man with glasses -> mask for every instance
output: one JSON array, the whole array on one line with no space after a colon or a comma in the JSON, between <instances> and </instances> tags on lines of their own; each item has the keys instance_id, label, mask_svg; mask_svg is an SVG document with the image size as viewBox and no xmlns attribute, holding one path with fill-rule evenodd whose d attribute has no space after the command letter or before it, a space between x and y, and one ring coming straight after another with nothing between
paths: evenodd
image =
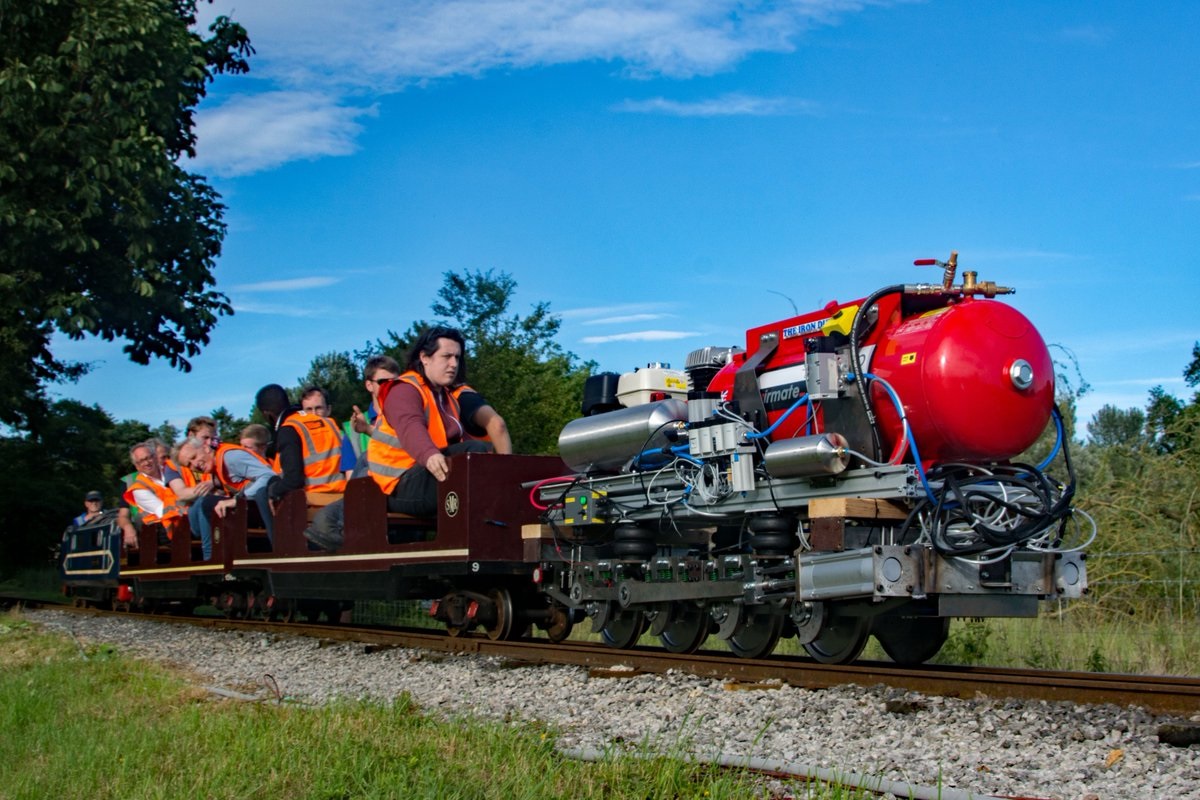
<instances>
[{"instance_id":1,"label":"man with glasses","mask_svg":"<svg viewBox=\"0 0 1200 800\"><path fill-rule=\"evenodd\" d=\"M124 493L124 499L132 506L136 506L141 512L141 519L144 524L162 523L168 539L172 538L182 514L176 495L168 486L152 440L135 444L130 450L130 457L137 474Z\"/></svg>"}]
</instances>

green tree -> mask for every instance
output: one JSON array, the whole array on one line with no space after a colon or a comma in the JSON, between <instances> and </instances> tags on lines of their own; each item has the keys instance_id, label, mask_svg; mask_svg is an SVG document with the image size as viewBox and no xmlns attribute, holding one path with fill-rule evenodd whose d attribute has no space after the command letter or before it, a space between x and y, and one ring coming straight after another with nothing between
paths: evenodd
<instances>
[{"instance_id":1,"label":"green tree","mask_svg":"<svg viewBox=\"0 0 1200 800\"><path fill-rule=\"evenodd\" d=\"M264 422L264 419L252 420L251 418L235 417L226 407L222 406L213 410L210 415L216 422L219 436L224 442L233 443L238 443L241 430L252 421Z\"/></svg>"},{"instance_id":2,"label":"green tree","mask_svg":"<svg viewBox=\"0 0 1200 800\"><path fill-rule=\"evenodd\" d=\"M562 348L556 340L562 320L549 312L549 303L538 302L527 316L508 311L517 285L509 273L477 270L464 273L448 272L431 308L440 324L449 324L462 330L467 341L468 356L467 382L487 399L506 420L517 453L556 453L558 435L565 424L578 416L584 382L594 368L593 362L580 363L574 354ZM363 357L379 352L394 356L403 366L412 343L430 323L418 320L402 335L389 330L387 341L379 341L355 357Z\"/></svg>"},{"instance_id":3,"label":"green tree","mask_svg":"<svg viewBox=\"0 0 1200 800\"><path fill-rule=\"evenodd\" d=\"M75 378L88 368L85 364L63 362L50 351L55 331L77 340L89 335L125 342L124 351L138 364L159 356L186 372L220 316L233 312L225 297L214 289L213 269L225 231L219 197L202 177L189 173L177 162L194 154L193 112L216 73L245 73L252 49L243 27L220 16L205 36L194 31L196 0L37 0L0 0L0 422L34 430L46 420L45 383Z\"/></svg>"},{"instance_id":4,"label":"green tree","mask_svg":"<svg viewBox=\"0 0 1200 800\"><path fill-rule=\"evenodd\" d=\"M1105 405L1093 415L1088 427L1088 442L1098 447L1120 446L1132 449L1138 449L1147 443L1145 434L1146 414L1141 409L1132 408L1123 410L1111 405Z\"/></svg>"}]
</instances>

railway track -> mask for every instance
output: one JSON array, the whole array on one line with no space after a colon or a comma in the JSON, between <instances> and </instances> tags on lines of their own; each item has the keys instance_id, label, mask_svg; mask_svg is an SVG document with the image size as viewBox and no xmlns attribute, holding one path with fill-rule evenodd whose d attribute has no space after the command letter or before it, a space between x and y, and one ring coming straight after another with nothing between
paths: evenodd
<instances>
[{"instance_id":1,"label":"railway track","mask_svg":"<svg viewBox=\"0 0 1200 800\"><path fill-rule=\"evenodd\" d=\"M204 617L138 615L138 618L221 629L315 637L332 641L361 643L367 647L398 647L492 656L508 659L513 665L562 664L587 667L596 678L617 678L671 670L736 682L735 688L766 688L778 682L814 690L847 684L882 685L934 695L961 697L983 696L1091 704L1138 705L1155 712L1188 715L1200 713L1200 678L931 665L901 668L887 662L863 662L850 665L825 665L802 658L777 655L763 659L743 659L710 650L680 656L653 648L614 649L600 644L569 641L554 645L545 640L493 641L481 635L452 637L441 631L275 622ZM103 614L113 612L44 605L82 613Z\"/></svg>"}]
</instances>

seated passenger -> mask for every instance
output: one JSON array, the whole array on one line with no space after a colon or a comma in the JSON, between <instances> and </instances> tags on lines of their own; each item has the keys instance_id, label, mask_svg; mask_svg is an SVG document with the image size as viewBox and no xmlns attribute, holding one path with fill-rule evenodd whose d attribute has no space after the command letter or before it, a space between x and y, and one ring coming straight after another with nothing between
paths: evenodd
<instances>
[{"instance_id":1,"label":"seated passenger","mask_svg":"<svg viewBox=\"0 0 1200 800\"><path fill-rule=\"evenodd\" d=\"M84 500L84 512L75 517L70 524L70 529L77 529L100 517L102 513L103 496L101 492L93 490L86 493Z\"/></svg>"},{"instance_id":2,"label":"seated passenger","mask_svg":"<svg viewBox=\"0 0 1200 800\"><path fill-rule=\"evenodd\" d=\"M370 474L388 498L389 511L432 517L436 512L437 483L447 480L450 468L447 456L464 452L493 452L493 447L486 442L466 439L460 409L451 388L466 380L465 343L461 333L453 328L434 327L420 334L409 355L406 372L380 389L379 400L383 415L369 446Z\"/></svg>"},{"instance_id":3,"label":"seated passenger","mask_svg":"<svg viewBox=\"0 0 1200 800\"><path fill-rule=\"evenodd\" d=\"M364 384L371 398L371 402L365 415L355 404L350 420L343 425L344 432L341 467L347 478L365 476L367 472L366 461L366 453L370 437L374 431L374 425L380 413L376 402L380 384L396 378L402 373L397 360L385 355L377 355L369 358L363 370Z\"/></svg>"},{"instance_id":4,"label":"seated passenger","mask_svg":"<svg viewBox=\"0 0 1200 800\"><path fill-rule=\"evenodd\" d=\"M276 383L261 388L256 396L256 406L275 427L274 466L282 478L271 487L269 498L276 503L287 493L298 489L310 492L342 492L346 482L339 468L341 437L337 424L329 417L306 412L289 404L286 391Z\"/></svg>"},{"instance_id":5,"label":"seated passenger","mask_svg":"<svg viewBox=\"0 0 1200 800\"><path fill-rule=\"evenodd\" d=\"M271 438L270 430L265 426L255 422L244 427L239 435L239 444L265 458Z\"/></svg>"},{"instance_id":6,"label":"seated passenger","mask_svg":"<svg viewBox=\"0 0 1200 800\"><path fill-rule=\"evenodd\" d=\"M465 380L464 339L458 330L438 327L425 331L414 344L408 360L408 370L393 381L382 382L375 400L383 412L376 420L368 447L368 472L386 496L388 511L427 517L436 515L437 483L445 480L449 473L447 456L462 452L492 452L495 447L484 438L493 438L505 454L513 452L505 421L481 396L459 381ZM344 509L339 502L319 511L304 534L310 541L326 550L335 550L343 544ZM469 415L464 415L457 402L460 396L469 403Z\"/></svg>"},{"instance_id":7,"label":"seated passenger","mask_svg":"<svg viewBox=\"0 0 1200 800\"><path fill-rule=\"evenodd\" d=\"M221 518L235 505L239 496L244 496L256 503L265 526L268 538L273 542L273 509L268 497L271 484L279 481L279 475L266 460L244 447L221 443L214 452L205 441L193 438L186 441L180 449L180 464L195 470L213 475L214 482L228 497L204 501L206 510L210 507Z\"/></svg>"},{"instance_id":8,"label":"seated passenger","mask_svg":"<svg viewBox=\"0 0 1200 800\"><path fill-rule=\"evenodd\" d=\"M161 465L152 442L147 441L136 444L130 450L130 458L138 472L124 493L125 501L140 510L142 523L149 524L158 522L163 525L168 539L172 537L177 521L182 516L176 496L166 483Z\"/></svg>"}]
</instances>

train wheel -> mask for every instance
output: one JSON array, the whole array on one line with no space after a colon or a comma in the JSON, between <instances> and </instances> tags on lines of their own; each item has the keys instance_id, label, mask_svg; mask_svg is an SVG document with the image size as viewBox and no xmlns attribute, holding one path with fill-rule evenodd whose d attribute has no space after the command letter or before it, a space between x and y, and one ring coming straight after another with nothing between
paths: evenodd
<instances>
[{"instance_id":1,"label":"train wheel","mask_svg":"<svg viewBox=\"0 0 1200 800\"><path fill-rule=\"evenodd\" d=\"M679 654L688 654L696 651L709 635L710 617L707 608L688 602L677 602L672 604L669 611L670 617L658 635L663 648L669 652Z\"/></svg>"},{"instance_id":2,"label":"train wheel","mask_svg":"<svg viewBox=\"0 0 1200 800\"><path fill-rule=\"evenodd\" d=\"M567 639L572 631L573 625L570 610L560 605L555 604L550 607L548 618L542 626L549 640L553 643L557 644Z\"/></svg>"},{"instance_id":3,"label":"train wheel","mask_svg":"<svg viewBox=\"0 0 1200 800\"><path fill-rule=\"evenodd\" d=\"M936 655L948 638L950 618L926 617L881 617L873 632L887 656L899 665L914 665L923 663Z\"/></svg>"},{"instance_id":4,"label":"train wheel","mask_svg":"<svg viewBox=\"0 0 1200 800\"><path fill-rule=\"evenodd\" d=\"M747 614L745 618L726 640L729 649L736 655L743 658L759 658L770 654L781 636L785 619L782 614L766 612L768 613Z\"/></svg>"},{"instance_id":5,"label":"train wheel","mask_svg":"<svg viewBox=\"0 0 1200 800\"><path fill-rule=\"evenodd\" d=\"M832 664L844 664L854 661L862 651L870 634L871 624L867 617L830 613L825 619L817 636L811 642L804 644L804 648L813 659L821 663Z\"/></svg>"},{"instance_id":6,"label":"train wheel","mask_svg":"<svg viewBox=\"0 0 1200 800\"><path fill-rule=\"evenodd\" d=\"M646 620L644 614L640 611L621 610L613 612L600 632L602 639L606 645L619 649L625 649L633 646L646 628Z\"/></svg>"},{"instance_id":7,"label":"train wheel","mask_svg":"<svg viewBox=\"0 0 1200 800\"><path fill-rule=\"evenodd\" d=\"M514 624L514 610L511 592L506 589L494 589L489 592L489 596L495 605L495 621L492 626L486 628L486 633L489 639L506 641L513 638Z\"/></svg>"}]
</instances>

